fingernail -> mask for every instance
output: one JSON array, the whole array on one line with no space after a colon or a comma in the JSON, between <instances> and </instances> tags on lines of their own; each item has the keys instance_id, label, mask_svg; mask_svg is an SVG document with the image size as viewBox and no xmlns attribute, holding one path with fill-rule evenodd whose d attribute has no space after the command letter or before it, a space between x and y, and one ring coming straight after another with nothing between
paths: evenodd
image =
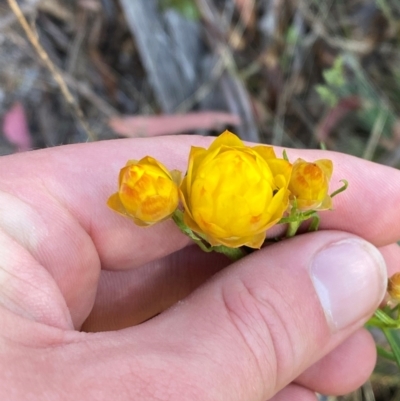
<instances>
[{"instance_id":1,"label":"fingernail","mask_svg":"<svg viewBox=\"0 0 400 401\"><path fill-rule=\"evenodd\" d=\"M317 293L332 331L338 331L371 315L383 298L386 291L387 277L386 264L380 252L371 244L361 239L353 238L331 244L317 253L311 263L310 273Z\"/></svg>"}]
</instances>

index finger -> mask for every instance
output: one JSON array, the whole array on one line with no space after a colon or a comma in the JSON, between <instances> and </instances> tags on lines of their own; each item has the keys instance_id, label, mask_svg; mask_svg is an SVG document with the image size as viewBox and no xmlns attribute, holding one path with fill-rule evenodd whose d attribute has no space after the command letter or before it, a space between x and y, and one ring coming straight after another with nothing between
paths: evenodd
<instances>
[{"instance_id":1,"label":"index finger","mask_svg":"<svg viewBox=\"0 0 400 401\"><path fill-rule=\"evenodd\" d=\"M54 199L66 208L71 215L89 234L98 253L103 268L120 269L142 264L172 252L186 245L188 241L170 221L144 229L136 226L129 220L116 214L106 206L107 199L117 188L118 172L128 159L138 159L150 154L171 169L186 170L190 145L208 147L213 138L193 136L177 136L147 139L129 139L65 146L5 157L0 160L0 176L1 188L16 195L37 208L44 208ZM400 171L339 153L313 150L288 150L290 161L300 157L311 161L320 158L331 158L334 164L334 172L331 183L334 190L341 185L339 179L349 180L349 189L334 199L334 212L321 212L321 228L342 230L356 234L379 246L395 242L400 238L400 225L396 221L400 216Z\"/></svg>"}]
</instances>

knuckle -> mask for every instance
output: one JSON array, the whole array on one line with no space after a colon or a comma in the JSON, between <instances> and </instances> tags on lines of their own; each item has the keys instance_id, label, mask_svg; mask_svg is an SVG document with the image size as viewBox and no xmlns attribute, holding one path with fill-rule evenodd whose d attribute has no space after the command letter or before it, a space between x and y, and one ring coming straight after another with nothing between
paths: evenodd
<instances>
[{"instance_id":1,"label":"knuckle","mask_svg":"<svg viewBox=\"0 0 400 401\"><path fill-rule=\"evenodd\" d=\"M276 379L284 372L285 376L290 373L293 365L295 351L293 346L294 342L288 321L290 306L286 304L283 296L274 288L264 289L260 292L259 286L250 285L244 280L239 280L236 284L236 291L226 288L222 290L222 297L227 317L237 334L238 340L253 359L255 368L263 381L267 376L270 383L276 383Z\"/></svg>"}]
</instances>

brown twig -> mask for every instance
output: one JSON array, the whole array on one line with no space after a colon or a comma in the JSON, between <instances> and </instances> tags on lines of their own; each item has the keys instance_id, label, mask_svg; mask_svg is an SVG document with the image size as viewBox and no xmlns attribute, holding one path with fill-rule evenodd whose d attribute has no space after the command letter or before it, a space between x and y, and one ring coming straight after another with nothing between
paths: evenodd
<instances>
[{"instance_id":1,"label":"brown twig","mask_svg":"<svg viewBox=\"0 0 400 401\"><path fill-rule=\"evenodd\" d=\"M63 78L61 73L51 60L45 50L40 43L37 37L30 26L16 1L17 0L7 0L12 11L13 11L26 34L28 39L36 51L41 60L48 69L59 87L66 101L73 111L87 135L89 140L94 141L96 140L96 136L92 131L86 121L83 113L70 91Z\"/></svg>"}]
</instances>

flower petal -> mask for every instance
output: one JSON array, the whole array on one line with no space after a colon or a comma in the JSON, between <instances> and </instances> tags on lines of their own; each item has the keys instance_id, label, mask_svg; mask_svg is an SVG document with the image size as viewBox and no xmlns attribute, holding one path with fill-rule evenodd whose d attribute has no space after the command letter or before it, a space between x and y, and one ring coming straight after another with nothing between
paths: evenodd
<instances>
[{"instance_id":1,"label":"flower petal","mask_svg":"<svg viewBox=\"0 0 400 401\"><path fill-rule=\"evenodd\" d=\"M265 146L255 146L251 148L254 152L258 153L265 161L267 161L271 159L276 159L276 155L274 150L273 147L263 145Z\"/></svg>"},{"instance_id":2,"label":"flower petal","mask_svg":"<svg viewBox=\"0 0 400 401\"><path fill-rule=\"evenodd\" d=\"M217 149L221 148L221 146L240 147L244 147L244 145L240 138L231 132L227 130L224 131L224 132L215 139L207 151L212 152Z\"/></svg>"},{"instance_id":3,"label":"flower petal","mask_svg":"<svg viewBox=\"0 0 400 401\"><path fill-rule=\"evenodd\" d=\"M110 196L107 202L107 205L112 209L118 213L123 214L121 215L127 216L128 214L126 211L126 210L120 200L120 198L118 193L114 193L114 194Z\"/></svg>"},{"instance_id":4,"label":"flower petal","mask_svg":"<svg viewBox=\"0 0 400 401\"><path fill-rule=\"evenodd\" d=\"M331 180L333 169L333 163L331 160L327 159L321 159L314 162L317 164L324 172L329 182L330 178Z\"/></svg>"}]
</instances>

